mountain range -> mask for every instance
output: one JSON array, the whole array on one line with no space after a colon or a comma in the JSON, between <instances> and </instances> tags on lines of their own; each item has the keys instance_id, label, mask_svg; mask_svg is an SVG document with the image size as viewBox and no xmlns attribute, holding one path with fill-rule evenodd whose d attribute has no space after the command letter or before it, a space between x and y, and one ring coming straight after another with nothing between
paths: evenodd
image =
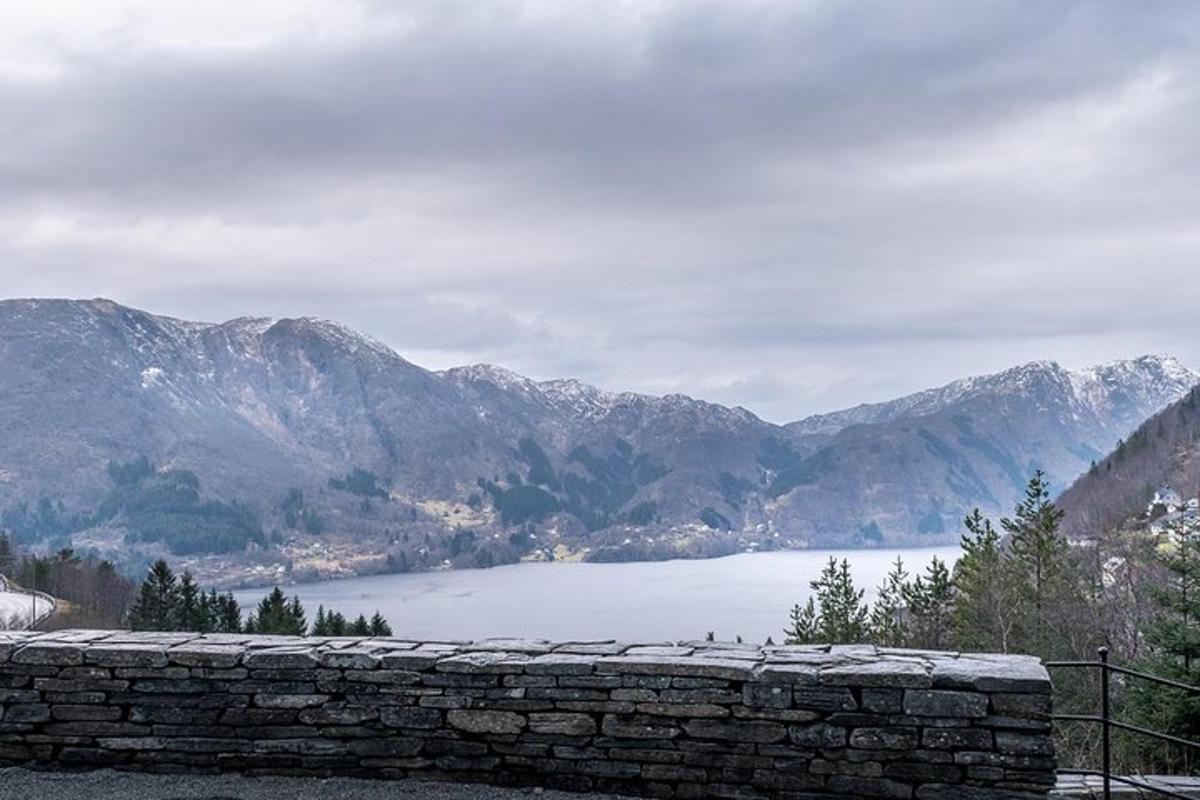
<instances>
[{"instance_id":1,"label":"mountain range","mask_svg":"<svg viewBox=\"0 0 1200 800\"><path fill-rule=\"evenodd\" d=\"M574 380L535 381L487 364L431 372L407 361L387 346L338 324L311 319L239 319L213 325L148 314L107 300L12 300L0 304L0 523L23 541L100 550L135 564L164 551L232 580L250 580L246 570L296 577L502 563L524 558L636 559L714 555L752 548L938 543L956 539L960 517L976 505L990 513L1009 512L1032 469L1041 467L1059 488L1068 485L1152 414L1184 396L1200 377L1169 356L1149 356L1079 371L1042 361L899 398L778 425L747 412L686 397L606 392Z\"/></svg>"}]
</instances>

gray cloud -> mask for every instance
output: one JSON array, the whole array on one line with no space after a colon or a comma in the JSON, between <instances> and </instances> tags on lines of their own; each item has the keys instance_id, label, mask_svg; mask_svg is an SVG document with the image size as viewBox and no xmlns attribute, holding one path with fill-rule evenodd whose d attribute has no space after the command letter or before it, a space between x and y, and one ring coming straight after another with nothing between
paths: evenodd
<instances>
[{"instance_id":1,"label":"gray cloud","mask_svg":"<svg viewBox=\"0 0 1200 800\"><path fill-rule=\"evenodd\" d=\"M145 27L95 24L68 42L48 37L54 20L24 19L38 57L52 69L0 68L0 257L6 294L105 295L163 312L212 319L244 314L317 314L358 326L432 367L489 359L543 378L571 373L611 388L694 393L780 419L888 395L1038 357L1076 364L1161 349L1200 363L1187 320L1200 294L1193 286L1200 220L1196 33L1200 10L1188 2L1163 2L1153 15L1120 2L1009 3L675 2L639 4L427 3L360 5L354 24L337 22L348 4L316 5L309 28L245 21L248 43L220 29L198 44Z\"/></svg>"}]
</instances>

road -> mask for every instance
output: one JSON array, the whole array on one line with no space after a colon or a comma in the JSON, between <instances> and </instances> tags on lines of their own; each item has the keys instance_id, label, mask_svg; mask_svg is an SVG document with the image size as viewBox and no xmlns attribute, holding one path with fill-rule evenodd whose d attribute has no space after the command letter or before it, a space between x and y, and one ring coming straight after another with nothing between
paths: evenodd
<instances>
[{"instance_id":1,"label":"road","mask_svg":"<svg viewBox=\"0 0 1200 800\"><path fill-rule=\"evenodd\" d=\"M0 798L20 798L24 800L68 800L73 797L93 800L268 800L534 800L580 800L581 795L534 789L503 789L485 786L404 781L264 777L250 778L233 775L195 776L133 774L106 770L82 773L35 772L19 768L0 769ZM588 794L588 800L623 800L611 795Z\"/></svg>"},{"instance_id":2,"label":"road","mask_svg":"<svg viewBox=\"0 0 1200 800\"><path fill-rule=\"evenodd\" d=\"M37 620L29 620L35 607L34 594L26 590L14 588L4 575L0 575L0 627L7 629L25 629L52 615L55 610L55 602L43 593L38 593L36 602Z\"/></svg>"}]
</instances>

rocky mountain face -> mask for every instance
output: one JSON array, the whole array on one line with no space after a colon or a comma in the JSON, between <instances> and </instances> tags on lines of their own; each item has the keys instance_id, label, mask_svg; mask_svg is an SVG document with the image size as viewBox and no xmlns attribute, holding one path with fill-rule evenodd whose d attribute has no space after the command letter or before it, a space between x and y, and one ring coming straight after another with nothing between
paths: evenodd
<instances>
[{"instance_id":1,"label":"rocky mountain face","mask_svg":"<svg viewBox=\"0 0 1200 800\"><path fill-rule=\"evenodd\" d=\"M432 372L405 361L391 349L336 324L306 319L239 319L217 325L158 317L107 301L15 300L0 303L0 523L24 540L112 551L136 562L168 549L180 558L204 558L215 573L241 570L271 577L493 564L531 556L624 559L711 555L754 547L933 542L956 536L958 518L973 505L1006 512L1032 469L1041 466L1063 486L1145 418L1183 395L1199 378L1170 358L1148 357L1076 373L1044 362L902 398L777 426L750 413L684 397L605 392L569 379L539 382L487 365Z\"/></svg>"}]
</instances>

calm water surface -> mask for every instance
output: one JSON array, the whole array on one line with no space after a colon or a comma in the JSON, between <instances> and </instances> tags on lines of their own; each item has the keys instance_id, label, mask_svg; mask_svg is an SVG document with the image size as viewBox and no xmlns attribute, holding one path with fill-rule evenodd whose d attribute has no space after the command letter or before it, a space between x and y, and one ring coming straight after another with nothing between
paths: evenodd
<instances>
[{"instance_id":1,"label":"calm water surface","mask_svg":"<svg viewBox=\"0 0 1200 800\"><path fill-rule=\"evenodd\" d=\"M717 559L615 564L526 563L492 568L433 573L388 575L297 585L286 590L300 596L312 621L320 604L351 617L380 610L390 622L397 637L470 639L501 636L524 636L556 639L613 638L636 642L701 638L710 630L726 640L741 634L747 641L779 640L791 606L812 594L808 586L831 556L849 558L856 583L870 601L898 553L911 573L923 570L935 555L951 565L959 555L958 546L896 550L813 550L734 555ZM265 593L260 589L236 593L246 611Z\"/></svg>"}]
</instances>

